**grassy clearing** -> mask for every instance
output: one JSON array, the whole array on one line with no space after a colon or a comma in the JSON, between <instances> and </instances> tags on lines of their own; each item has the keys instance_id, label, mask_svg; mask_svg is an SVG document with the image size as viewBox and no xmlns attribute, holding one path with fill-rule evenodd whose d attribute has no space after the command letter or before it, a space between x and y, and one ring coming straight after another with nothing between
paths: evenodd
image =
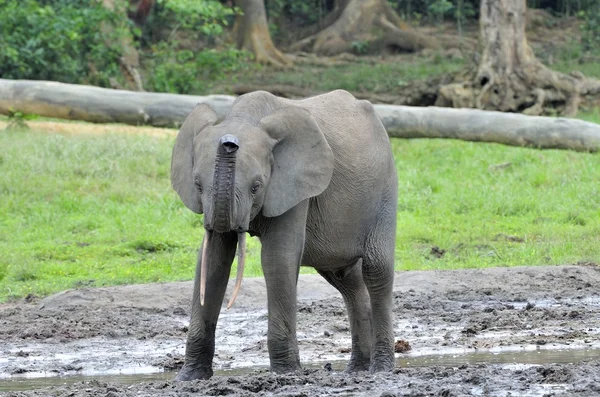
<instances>
[{"instance_id":1,"label":"grassy clearing","mask_svg":"<svg viewBox=\"0 0 600 397\"><path fill-rule=\"evenodd\" d=\"M464 60L447 59L438 54L432 57L412 56L406 55L393 57L387 59L369 58L357 58L355 62L329 66L325 65L299 65L290 69L279 70L267 67L255 66L227 76L225 80L214 83L207 88L207 93L221 92L226 93L231 92L232 83L242 82L246 84L258 85L281 84L321 91L340 89L357 92L393 93L395 89L403 86L413 81L455 72L461 69L464 65Z\"/></svg>"},{"instance_id":2,"label":"grassy clearing","mask_svg":"<svg viewBox=\"0 0 600 397\"><path fill-rule=\"evenodd\" d=\"M309 89L316 92L327 91L340 88L353 92L364 92L383 93L393 95L397 89L415 81L424 80L432 77L451 74L467 67L474 67L470 58L458 59L441 52L430 54L417 54L391 55L383 57L358 57L346 63L330 65L313 65L300 62L288 69L276 69L252 64L241 67L235 72L229 73L214 81L207 83L197 94L231 93L233 86L239 83L258 86L280 84ZM600 50L589 53L584 52L578 40L571 39L550 45L546 42L534 44L536 56L551 69L568 74L574 71L578 71L591 78L600 79Z\"/></svg>"},{"instance_id":3,"label":"grassy clearing","mask_svg":"<svg viewBox=\"0 0 600 397\"><path fill-rule=\"evenodd\" d=\"M576 71L583 73L586 77L600 79L600 65L598 62L600 55L600 50L586 53L578 40L569 40L561 45L540 48L535 52L538 58L552 69L567 74Z\"/></svg>"},{"instance_id":4,"label":"grassy clearing","mask_svg":"<svg viewBox=\"0 0 600 397\"><path fill-rule=\"evenodd\" d=\"M168 175L173 138L118 134L67 136L31 131L1 131L0 136L0 257L0 301L29 294L44 295L67 288L192 279L194 273L196 252L201 238L201 217L193 214L184 207L170 187ZM397 269L446 269L471 267L556 264L598 260L600 254L600 155L555 151L545 151L445 140L393 140L400 183L396 261ZM249 239L247 276L260 275L258 240ZM447 252L439 259L432 250L434 245Z\"/></svg>"},{"instance_id":5,"label":"grassy clearing","mask_svg":"<svg viewBox=\"0 0 600 397\"><path fill-rule=\"evenodd\" d=\"M449 141L394 140L393 145L400 176L400 196L398 207L397 266L402 269L444 269L448 268L551 264L561 264L582 261L597 261L600 256L600 159L598 155L556 151L541 151L508 147L499 145ZM435 245L447 251L442 258L437 258L431 247Z\"/></svg>"}]
</instances>

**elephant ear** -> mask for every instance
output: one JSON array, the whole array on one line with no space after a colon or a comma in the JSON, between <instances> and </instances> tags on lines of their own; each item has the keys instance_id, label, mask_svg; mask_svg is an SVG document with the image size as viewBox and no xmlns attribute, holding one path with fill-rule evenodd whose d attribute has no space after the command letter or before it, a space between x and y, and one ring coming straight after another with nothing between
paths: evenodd
<instances>
[{"instance_id":1,"label":"elephant ear","mask_svg":"<svg viewBox=\"0 0 600 397\"><path fill-rule=\"evenodd\" d=\"M296 107L287 107L276 111L264 117L260 123L262 129L268 133L271 138L277 141L273 149L274 163L272 169L271 178L266 193L262 211L264 216L271 217L279 216L304 200L321 194L330 183L334 166L334 160L332 151L323 133L312 115L306 110Z\"/></svg>"},{"instance_id":2,"label":"elephant ear","mask_svg":"<svg viewBox=\"0 0 600 397\"><path fill-rule=\"evenodd\" d=\"M202 205L199 199L193 176L194 150L194 139L206 126L214 124L218 118L213 108L206 104L198 104L192 111L186 119L181 127L176 139L172 154L171 169L171 183L173 188L179 195L184 204L191 210L197 213L203 213Z\"/></svg>"}]
</instances>

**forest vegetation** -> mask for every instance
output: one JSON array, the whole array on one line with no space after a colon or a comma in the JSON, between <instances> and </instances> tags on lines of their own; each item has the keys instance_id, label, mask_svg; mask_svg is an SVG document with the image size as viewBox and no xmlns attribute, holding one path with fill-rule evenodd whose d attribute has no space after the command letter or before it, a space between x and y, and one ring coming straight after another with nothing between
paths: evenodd
<instances>
[{"instance_id":1,"label":"forest vegetation","mask_svg":"<svg viewBox=\"0 0 600 397\"><path fill-rule=\"evenodd\" d=\"M0 30L0 78L48 80L138 90L187 94L238 94L257 89L266 89L283 96L300 97L337 88L346 89L375 103L468 107L539 114L576 114L581 105L584 111L594 107L600 87L596 79L600 77L600 3L591 0L503 0L498 2L469 0L240 0L234 1L201 0L0 0ZM508 12L525 17L514 19L512 24L501 19ZM510 77L500 70L508 66L514 73ZM517 48L513 56L505 48ZM493 37L502 37L503 42L495 42ZM506 29L498 36L498 28Z\"/></svg>"}]
</instances>

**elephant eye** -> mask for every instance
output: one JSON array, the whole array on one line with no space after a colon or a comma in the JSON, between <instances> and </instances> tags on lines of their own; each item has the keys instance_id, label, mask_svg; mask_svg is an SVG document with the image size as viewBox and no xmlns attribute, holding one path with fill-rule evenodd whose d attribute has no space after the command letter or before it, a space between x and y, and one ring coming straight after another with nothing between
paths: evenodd
<instances>
[{"instance_id":1,"label":"elephant eye","mask_svg":"<svg viewBox=\"0 0 600 397\"><path fill-rule=\"evenodd\" d=\"M251 188L251 192L253 195L257 193L261 186L261 183L259 181L255 181L252 186Z\"/></svg>"},{"instance_id":2,"label":"elephant eye","mask_svg":"<svg viewBox=\"0 0 600 397\"><path fill-rule=\"evenodd\" d=\"M195 180L195 184L197 189L199 193L202 193L203 191L203 187L200 181L199 180Z\"/></svg>"}]
</instances>

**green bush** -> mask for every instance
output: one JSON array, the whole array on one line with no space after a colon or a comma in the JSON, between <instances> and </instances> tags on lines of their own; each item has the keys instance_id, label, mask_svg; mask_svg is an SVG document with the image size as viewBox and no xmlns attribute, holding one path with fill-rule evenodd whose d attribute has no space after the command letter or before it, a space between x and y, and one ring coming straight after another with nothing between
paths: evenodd
<instances>
[{"instance_id":1,"label":"green bush","mask_svg":"<svg viewBox=\"0 0 600 397\"><path fill-rule=\"evenodd\" d=\"M600 47L600 5L598 4L592 6L586 11L581 11L578 15L583 19L583 23L581 27L582 31L582 35L581 39L584 51L597 51Z\"/></svg>"},{"instance_id":2,"label":"green bush","mask_svg":"<svg viewBox=\"0 0 600 397\"><path fill-rule=\"evenodd\" d=\"M146 87L152 91L186 94L206 93L212 83L225 77L227 73L239 70L247 64L249 53L231 47L219 45L225 27L231 24L239 9L228 7L215 0L158 0L155 11L146 25L142 40L147 46L144 58L144 66L147 72Z\"/></svg>"},{"instance_id":3,"label":"green bush","mask_svg":"<svg viewBox=\"0 0 600 397\"><path fill-rule=\"evenodd\" d=\"M230 22L230 18L236 14L237 10L226 6L215 0L157 0L159 13L164 13L163 18L175 17L178 24L185 29L193 29L199 33L211 36L223 34L223 26L227 26Z\"/></svg>"},{"instance_id":4,"label":"green bush","mask_svg":"<svg viewBox=\"0 0 600 397\"><path fill-rule=\"evenodd\" d=\"M215 0L157 0L155 7L148 20L142 28L142 45L149 46L161 41L171 42L179 37L184 37L188 47L201 47L207 44L212 45L217 37L223 34L226 26L232 25L234 16L241 11L237 8L228 7Z\"/></svg>"},{"instance_id":5,"label":"green bush","mask_svg":"<svg viewBox=\"0 0 600 397\"><path fill-rule=\"evenodd\" d=\"M118 38L127 22L124 13L120 14L104 9L99 1L92 0L58 1L14 0L0 0L0 68L0 77L15 79L34 79L53 80L74 83L87 83L104 86L108 85L108 79L119 74L118 60L121 54Z\"/></svg>"},{"instance_id":6,"label":"green bush","mask_svg":"<svg viewBox=\"0 0 600 397\"><path fill-rule=\"evenodd\" d=\"M177 50L173 44L162 42L152 48L152 58L146 62L150 72L147 78L147 88L153 91L186 94L197 94L206 93L210 88L213 82L223 79L228 73L237 71L248 66L249 53L229 47L218 50L214 49L206 49L195 52L188 50Z\"/></svg>"},{"instance_id":7,"label":"green bush","mask_svg":"<svg viewBox=\"0 0 600 397\"><path fill-rule=\"evenodd\" d=\"M319 18L323 17L326 12L330 11L327 7L326 2L321 0L314 0L310 1L302 0L269 0L265 4L269 19L277 19L283 16L287 18L292 22L294 26L304 26L311 25L318 22Z\"/></svg>"}]
</instances>

